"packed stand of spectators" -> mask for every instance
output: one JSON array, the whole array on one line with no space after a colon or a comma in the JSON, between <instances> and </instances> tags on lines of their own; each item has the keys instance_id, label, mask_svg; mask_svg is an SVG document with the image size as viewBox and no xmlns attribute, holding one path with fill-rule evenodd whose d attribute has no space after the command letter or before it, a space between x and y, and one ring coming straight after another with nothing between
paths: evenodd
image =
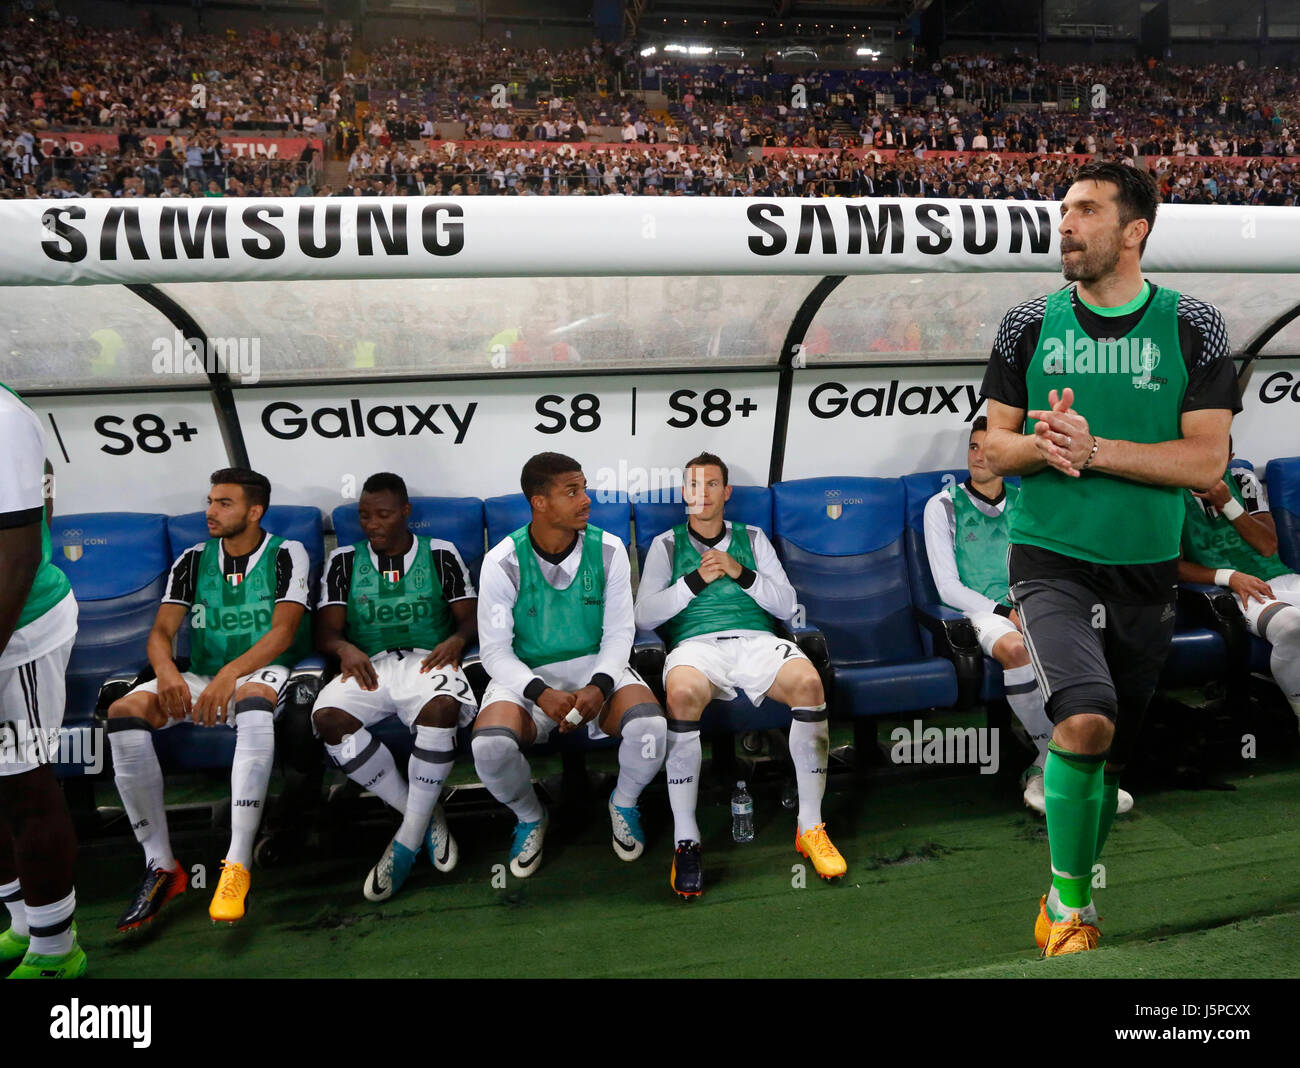
<instances>
[{"instance_id":1,"label":"packed stand of spectators","mask_svg":"<svg viewBox=\"0 0 1300 1068\"><path fill-rule=\"evenodd\" d=\"M929 197L968 199L1060 200L1076 164L1067 157L1034 156L1015 159L991 153L973 153L961 158L879 153L858 157L830 150L815 153L777 152L755 160L714 147L694 151L675 145L660 151L637 145L583 152L563 146L484 147L447 144L437 149L416 150L397 145L359 151L345 187L321 191L325 195L601 195ZM1300 168L1264 160L1233 164L1226 160L1171 161L1152 170L1170 202L1293 206L1300 191Z\"/></svg>"},{"instance_id":2,"label":"packed stand of spectators","mask_svg":"<svg viewBox=\"0 0 1300 1068\"><path fill-rule=\"evenodd\" d=\"M0 65L0 182L6 196L135 195L159 194L169 187L207 194L214 179L223 190L276 182L296 168L255 166L254 161L231 160L222 142L238 130L259 130L321 138L353 106L348 83L324 76L331 66L340 71L351 42L347 30L339 28L304 31L269 28L236 34L181 34L179 26L154 25L144 31L91 28L70 19L44 20L7 27ZM74 158L67 143L86 131L116 136L116 145Z\"/></svg>"},{"instance_id":3,"label":"packed stand of spectators","mask_svg":"<svg viewBox=\"0 0 1300 1068\"><path fill-rule=\"evenodd\" d=\"M643 61L632 43L554 51L393 40L376 49L366 62L364 94L343 68L352 40L342 26L307 31L266 28L237 34L187 34L155 22L143 31L102 31L63 21L18 24L5 30L0 72L0 196L246 196L379 193L493 195L910 195L1036 199L1058 196L1068 153L1144 159L1173 201L1292 205L1299 190L1291 162L1275 165L1267 157L1296 155L1300 77L1290 72L1154 65L1043 66L1021 57L958 56L928 69L787 72ZM231 153L228 142L240 129L273 129L322 141L348 164L344 188L331 190L312 169L310 142L300 156L275 162ZM1023 110L1016 101L1074 84L1084 97L1093 81L1107 86L1106 108L1094 112L1085 98L1056 111ZM669 88L674 101L665 113L622 91L649 78ZM115 138L77 157L67 144L82 130ZM554 142L622 141L623 151L573 152ZM524 148L458 145L433 149L429 140L541 142ZM808 104L796 108L790 91L798 79ZM354 126L356 100L368 98L369 113ZM1261 157L1256 163L1228 165L1221 157ZM755 148L779 150L760 160L751 158ZM877 106L882 90L900 103ZM874 148L879 159L857 158Z\"/></svg>"}]
</instances>

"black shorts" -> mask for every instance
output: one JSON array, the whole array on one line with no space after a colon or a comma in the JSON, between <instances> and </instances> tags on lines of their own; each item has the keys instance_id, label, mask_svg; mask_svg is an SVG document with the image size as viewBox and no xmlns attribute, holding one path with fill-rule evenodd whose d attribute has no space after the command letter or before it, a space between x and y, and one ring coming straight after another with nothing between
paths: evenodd
<instances>
[{"instance_id":1,"label":"black shorts","mask_svg":"<svg viewBox=\"0 0 1300 1068\"><path fill-rule=\"evenodd\" d=\"M1175 611L1172 599L1155 603L1135 603L1115 599L1111 589L1103 593L1080 581L1077 572L1067 577L1020 577L1026 569L1017 567L1018 546L1013 546L1009 555L1011 600L1020 618L1025 641L1049 716L1054 724L1081 712L1105 714L1117 725L1110 760L1123 764L1128 758L1167 657L1174 632Z\"/></svg>"}]
</instances>

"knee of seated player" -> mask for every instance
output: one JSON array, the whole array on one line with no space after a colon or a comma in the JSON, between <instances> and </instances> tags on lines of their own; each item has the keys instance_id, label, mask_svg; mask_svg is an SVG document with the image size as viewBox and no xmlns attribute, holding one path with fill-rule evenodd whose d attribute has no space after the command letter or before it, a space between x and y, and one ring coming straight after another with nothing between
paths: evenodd
<instances>
[{"instance_id":1,"label":"knee of seated player","mask_svg":"<svg viewBox=\"0 0 1300 1068\"><path fill-rule=\"evenodd\" d=\"M342 709L331 707L315 709L312 714L313 723L317 733L323 742L328 745L339 745L344 738L360 728L360 722Z\"/></svg>"},{"instance_id":2,"label":"knee of seated player","mask_svg":"<svg viewBox=\"0 0 1300 1068\"><path fill-rule=\"evenodd\" d=\"M111 703L107 713L109 720L119 719L141 719L155 729L165 725L167 718L155 694L144 692L137 692L125 696Z\"/></svg>"},{"instance_id":3,"label":"knee of seated player","mask_svg":"<svg viewBox=\"0 0 1300 1068\"><path fill-rule=\"evenodd\" d=\"M707 678L701 673L678 668L668 673L665 686L669 717L675 719L698 720L712 697L712 688Z\"/></svg>"},{"instance_id":4,"label":"knee of seated player","mask_svg":"<svg viewBox=\"0 0 1300 1068\"><path fill-rule=\"evenodd\" d=\"M273 688L262 683L248 682L237 688L234 697L235 703L251 699L259 699L270 702L273 710L278 700L278 692Z\"/></svg>"},{"instance_id":5,"label":"knee of seated player","mask_svg":"<svg viewBox=\"0 0 1300 1068\"><path fill-rule=\"evenodd\" d=\"M421 726L443 728L453 727L457 725L459 706L459 702L451 696L441 695L429 701L421 710L415 719L415 726Z\"/></svg>"},{"instance_id":6,"label":"knee of seated player","mask_svg":"<svg viewBox=\"0 0 1300 1068\"><path fill-rule=\"evenodd\" d=\"M476 730L471 739L471 750L476 766L488 765L511 757L522 750L521 740L513 730L502 728L486 728L482 730Z\"/></svg>"},{"instance_id":7,"label":"knee of seated player","mask_svg":"<svg viewBox=\"0 0 1300 1068\"><path fill-rule=\"evenodd\" d=\"M783 667L776 689L780 690L783 702L794 708L815 708L825 702L824 691L820 677L810 661L800 660Z\"/></svg>"},{"instance_id":8,"label":"knee of seated player","mask_svg":"<svg viewBox=\"0 0 1300 1068\"><path fill-rule=\"evenodd\" d=\"M994 645L992 652L994 657L1005 669L1014 669L1030 665L1030 658L1023 639L1020 634L1007 634Z\"/></svg>"}]
</instances>

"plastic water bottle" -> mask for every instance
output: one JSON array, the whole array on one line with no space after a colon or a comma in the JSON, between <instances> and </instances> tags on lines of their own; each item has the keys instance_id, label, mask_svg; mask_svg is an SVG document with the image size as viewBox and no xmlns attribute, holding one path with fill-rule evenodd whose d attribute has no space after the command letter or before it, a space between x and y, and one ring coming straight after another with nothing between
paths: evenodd
<instances>
[{"instance_id":1,"label":"plastic water bottle","mask_svg":"<svg viewBox=\"0 0 1300 1068\"><path fill-rule=\"evenodd\" d=\"M753 805L752 796L747 791L744 780L737 782L735 791L731 800L733 842L751 842L754 838Z\"/></svg>"}]
</instances>

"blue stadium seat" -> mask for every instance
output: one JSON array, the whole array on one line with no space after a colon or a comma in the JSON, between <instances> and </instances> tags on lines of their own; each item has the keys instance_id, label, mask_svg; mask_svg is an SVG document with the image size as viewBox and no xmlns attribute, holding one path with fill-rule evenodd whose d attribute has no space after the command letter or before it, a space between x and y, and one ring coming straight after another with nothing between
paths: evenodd
<instances>
[{"instance_id":1,"label":"blue stadium seat","mask_svg":"<svg viewBox=\"0 0 1300 1068\"><path fill-rule=\"evenodd\" d=\"M145 644L156 615L170 563L165 515L144 513L99 513L56 516L51 524L52 561L67 575L78 603L78 633L67 671L67 694L64 729L90 731L101 683L113 672L128 663L143 664ZM85 768L60 765L59 774L81 774Z\"/></svg>"},{"instance_id":2,"label":"blue stadium seat","mask_svg":"<svg viewBox=\"0 0 1300 1068\"><path fill-rule=\"evenodd\" d=\"M483 501L474 497L412 497L409 528L418 535L436 537L450 542L457 548L473 580L477 584L483 556L485 522ZM334 508L332 515L333 526L340 546L358 543L364 538L358 518L358 505L354 503Z\"/></svg>"},{"instance_id":3,"label":"blue stadium seat","mask_svg":"<svg viewBox=\"0 0 1300 1068\"><path fill-rule=\"evenodd\" d=\"M636 548L639 564L644 567L645 554L656 536L686 519L680 490L675 490L672 502L650 502L633 500L633 508L636 530ZM725 519L759 527L770 539L772 535L772 495L769 487L734 485L732 495L725 508Z\"/></svg>"},{"instance_id":4,"label":"blue stadium seat","mask_svg":"<svg viewBox=\"0 0 1300 1068\"><path fill-rule=\"evenodd\" d=\"M797 590L809 624L819 627L825 634L835 672L835 702L857 718L952 706L958 697L958 677L951 661L924 655L913 614L904 550L905 507L903 484L897 479L830 477L780 483L773 487L776 545L788 575Z\"/></svg>"},{"instance_id":5,"label":"blue stadium seat","mask_svg":"<svg viewBox=\"0 0 1300 1068\"><path fill-rule=\"evenodd\" d=\"M1283 562L1294 572L1300 573L1300 457L1272 459L1267 465L1265 472L1266 487L1278 537L1278 552Z\"/></svg>"},{"instance_id":6,"label":"blue stadium seat","mask_svg":"<svg viewBox=\"0 0 1300 1068\"><path fill-rule=\"evenodd\" d=\"M521 492L490 498L484 501L489 548L493 547L506 537L530 521L531 511L528 502ZM626 494L620 492L614 500L600 501L592 494L590 523L619 537L625 545L631 545L631 506Z\"/></svg>"},{"instance_id":7,"label":"blue stadium seat","mask_svg":"<svg viewBox=\"0 0 1300 1068\"><path fill-rule=\"evenodd\" d=\"M963 483L970 475L965 467L905 475L901 480L904 486L906 513L905 541L909 587L914 604L938 625L963 619L964 615L942 604L929 567L924 531L924 512L927 501L947 485ZM1003 668L996 660L979 654L983 669L978 681L978 700L983 701L998 700L1003 694ZM927 627L921 627L920 632L922 647L926 655L935 655L934 636Z\"/></svg>"}]
</instances>

